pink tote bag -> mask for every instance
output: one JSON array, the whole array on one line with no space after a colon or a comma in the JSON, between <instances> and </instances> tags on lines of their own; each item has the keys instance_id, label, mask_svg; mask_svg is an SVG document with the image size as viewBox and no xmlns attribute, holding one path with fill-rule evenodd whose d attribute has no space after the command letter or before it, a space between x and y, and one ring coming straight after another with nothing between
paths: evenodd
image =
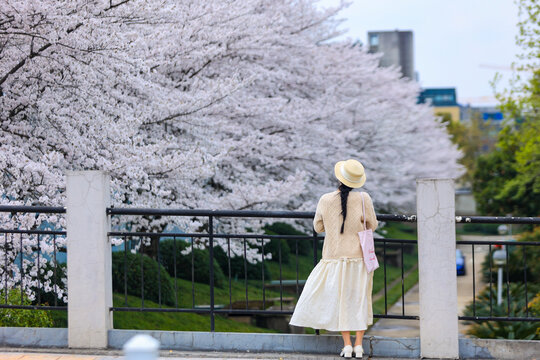
<instances>
[{"instance_id":1,"label":"pink tote bag","mask_svg":"<svg viewBox=\"0 0 540 360\"><path fill-rule=\"evenodd\" d=\"M361 194L363 207L364 229L366 230L358 232L359 237L364 257L364 262L366 266L368 273L370 273L379 267L379 263L375 253L373 234L372 230L366 228L366 220L364 198Z\"/></svg>"}]
</instances>

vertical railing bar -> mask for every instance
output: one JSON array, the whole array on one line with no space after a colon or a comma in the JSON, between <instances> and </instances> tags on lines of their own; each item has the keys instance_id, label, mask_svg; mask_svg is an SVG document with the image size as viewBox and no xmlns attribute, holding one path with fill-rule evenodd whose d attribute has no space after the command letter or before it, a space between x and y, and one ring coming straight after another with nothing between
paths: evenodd
<instances>
[{"instance_id":1,"label":"vertical railing bar","mask_svg":"<svg viewBox=\"0 0 540 360\"><path fill-rule=\"evenodd\" d=\"M213 231L213 217L211 214L209 217L209 245L210 267L210 312L211 328L211 332L215 332L215 324L214 303L214 275L213 260L214 262L213 243L214 238L213 236L214 232Z\"/></svg>"},{"instance_id":2,"label":"vertical railing bar","mask_svg":"<svg viewBox=\"0 0 540 360\"><path fill-rule=\"evenodd\" d=\"M40 251L41 253L40 244L40 234L37 234L37 273L38 291L38 295L37 293L38 301L38 305L41 305L41 290L40 271Z\"/></svg>"},{"instance_id":3,"label":"vertical railing bar","mask_svg":"<svg viewBox=\"0 0 540 360\"><path fill-rule=\"evenodd\" d=\"M476 298L475 279L475 259L474 244L471 244L472 248L472 264L473 270L472 268L473 287L473 316L476 316Z\"/></svg>"},{"instance_id":4,"label":"vertical railing bar","mask_svg":"<svg viewBox=\"0 0 540 360\"><path fill-rule=\"evenodd\" d=\"M227 246L228 246L227 250L228 270L228 275L229 295L229 308L232 309L232 279L231 260L231 256L230 249L231 251L230 237L228 237L227 240Z\"/></svg>"},{"instance_id":5,"label":"vertical railing bar","mask_svg":"<svg viewBox=\"0 0 540 360\"><path fill-rule=\"evenodd\" d=\"M192 307L194 310L195 306L195 296L194 277L194 240L192 236L191 238L191 277L192 283L191 281L192 289Z\"/></svg>"},{"instance_id":6,"label":"vertical railing bar","mask_svg":"<svg viewBox=\"0 0 540 360\"><path fill-rule=\"evenodd\" d=\"M144 253L144 246L143 237L141 237L140 240L140 249L139 253L140 257L141 275L141 308L144 308L144 265L143 261Z\"/></svg>"},{"instance_id":7,"label":"vertical railing bar","mask_svg":"<svg viewBox=\"0 0 540 360\"><path fill-rule=\"evenodd\" d=\"M125 300L124 302L126 307L128 306L128 302L127 279L127 253L128 255L127 248L128 248L127 237L126 235L123 236L124 244L124 296Z\"/></svg>"},{"instance_id":8,"label":"vertical railing bar","mask_svg":"<svg viewBox=\"0 0 540 360\"><path fill-rule=\"evenodd\" d=\"M157 250L158 276L158 304L160 309L162 306L161 296L162 297L161 291L162 293L161 284L161 268L160 247L160 242L161 238L158 234L156 237L151 237L152 241L156 239L157 239Z\"/></svg>"},{"instance_id":9,"label":"vertical railing bar","mask_svg":"<svg viewBox=\"0 0 540 360\"><path fill-rule=\"evenodd\" d=\"M54 287L55 291L54 306L57 306L58 291L57 284L57 256L56 251L57 253L56 240L56 234L54 234L53 237L53 246L54 266Z\"/></svg>"},{"instance_id":10,"label":"vertical railing bar","mask_svg":"<svg viewBox=\"0 0 540 360\"><path fill-rule=\"evenodd\" d=\"M492 264L492 244L489 244L489 268L490 274L489 278L490 284L489 282L490 290L490 317L494 316L493 315L493 303L492 285L493 281Z\"/></svg>"},{"instance_id":11,"label":"vertical railing bar","mask_svg":"<svg viewBox=\"0 0 540 360\"><path fill-rule=\"evenodd\" d=\"M313 228L313 266L314 268L317 264L317 250L318 252L317 245L317 233ZM319 329L315 329L316 335L320 335L320 331Z\"/></svg>"},{"instance_id":12,"label":"vertical railing bar","mask_svg":"<svg viewBox=\"0 0 540 360\"><path fill-rule=\"evenodd\" d=\"M315 230L313 230L313 266L314 268L317 264L317 243L317 234Z\"/></svg>"},{"instance_id":13,"label":"vertical railing bar","mask_svg":"<svg viewBox=\"0 0 540 360\"><path fill-rule=\"evenodd\" d=\"M298 239L296 239L295 241L295 245L296 263L296 295L298 298L299 294L299 262L298 243Z\"/></svg>"},{"instance_id":14,"label":"vertical railing bar","mask_svg":"<svg viewBox=\"0 0 540 360\"><path fill-rule=\"evenodd\" d=\"M244 236L243 240L244 260L244 268L245 286L245 290L246 306L246 310L249 309L248 291L248 287L247 268L247 260L246 243L246 239Z\"/></svg>"},{"instance_id":15,"label":"vertical railing bar","mask_svg":"<svg viewBox=\"0 0 540 360\"><path fill-rule=\"evenodd\" d=\"M280 285L280 310L283 310L283 292L282 273L282 262L281 243L281 239L278 239L278 244L279 264L279 273L280 279L279 277Z\"/></svg>"},{"instance_id":16,"label":"vertical railing bar","mask_svg":"<svg viewBox=\"0 0 540 360\"><path fill-rule=\"evenodd\" d=\"M20 283L21 289L21 300L20 305L23 305L24 301L24 289L23 284L24 280L23 257L24 259L23 252L23 244L22 233L19 234L20 246L20 269L21 285ZM56 283L56 278L55 281Z\"/></svg>"},{"instance_id":17,"label":"vertical railing bar","mask_svg":"<svg viewBox=\"0 0 540 360\"><path fill-rule=\"evenodd\" d=\"M389 314L388 313L388 309L387 292L387 269L386 244L386 240L383 239L383 259L384 279L384 291L385 311L385 315Z\"/></svg>"},{"instance_id":18,"label":"vertical railing bar","mask_svg":"<svg viewBox=\"0 0 540 360\"><path fill-rule=\"evenodd\" d=\"M507 245L505 246L507 251L505 252L506 256L506 273L507 293L507 315L509 318L510 314L510 295L509 276L509 263L508 259L509 255L509 248Z\"/></svg>"},{"instance_id":19,"label":"vertical railing bar","mask_svg":"<svg viewBox=\"0 0 540 360\"><path fill-rule=\"evenodd\" d=\"M266 289L265 282L265 278L264 259L265 255L264 250L264 240L265 239L261 238L261 259L262 273L263 299L263 310L267 309L266 308L265 297L265 287Z\"/></svg>"},{"instance_id":20,"label":"vertical railing bar","mask_svg":"<svg viewBox=\"0 0 540 360\"><path fill-rule=\"evenodd\" d=\"M175 308L178 308L178 293L177 274L177 239L175 235L173 238L173 267L175 287Z\"/></svg>"},{"instance_id":21,"label":"vertical railing bar","mask_svg":"<svg viewBox=\"0 0 540 360\"><path fill-rule=\"evenodd\" d=\"M4 233L4 237L5 241L4 245L5 263L5 269L4 273L5 283L4 287L5 291L4 296L5 294L5 303L7 306L8 302L8 275L7 277L8 271L8 262L7 257L8 249L7 245L8 239L7 233Z\"/></svg>"},{"instance_id":22,"label":"vertical railing bar","mask_svg":"<svg viewBox=\"0 0 540 360\"><path fill-rule=\"evenodd\" d=\"M405 243L401 242L401 277L402 297L402 314L404 317L405 313L405 309L404 294L405 296L404 287L404 255L403 257L404 249L404 244Z\"/></svg>"},{"instance_id":23,"label":"vertical railing bar","mask_svg":"<svg viewBox=\"0 0 540 360\"><path fill-rule=\"evenodd\" d=\"M526 252L526 246L523 246L522 249L523 249L524 269L524 276L525 296L525 301L526 313L526 317L530 316L529 315L528 300L527 278L527 271Z\"/></svg>"}]
</instances>

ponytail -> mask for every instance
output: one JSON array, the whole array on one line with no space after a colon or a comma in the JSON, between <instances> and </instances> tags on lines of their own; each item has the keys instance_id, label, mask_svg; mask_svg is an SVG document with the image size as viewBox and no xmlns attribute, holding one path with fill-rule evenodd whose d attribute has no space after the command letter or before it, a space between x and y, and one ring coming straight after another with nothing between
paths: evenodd
<instances>
[{"instance_id":1,"label":"ponytail","mask_svg":"<svg viewBox=\"0 0 540 360\"><path fill-rule=\"evenodd\" d=\"M347 201L349 193L352 189L352 188L340 183L339 190L340 191L341 205L343 220L340 233L344 233L344 225L347 213Z\"/></svg>"}]
</instances>

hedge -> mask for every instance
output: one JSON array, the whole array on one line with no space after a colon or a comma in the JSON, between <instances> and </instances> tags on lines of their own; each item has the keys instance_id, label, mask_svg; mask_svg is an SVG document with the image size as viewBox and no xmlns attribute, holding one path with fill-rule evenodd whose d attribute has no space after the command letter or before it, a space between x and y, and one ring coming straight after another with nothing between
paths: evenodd
<instances>
[{"instance_id":1,"label":"hedge","mask_svg":"<svg viewBox=\"0 0 540 360\"><path fill-rule=\"evenodd\" d=\"M161 288L161 303L168 305L174 305L175 301L174 286L173 281L163 266L158 264L157 261L146 255L136 254L128 252L126 257L124 252L113 252L112 257L112 270L113 292L124 293L125 289L124 282L124 269L127 265L127 294L135 296L141 297L141 256L142 260L144 273L144 298L159 303L159 294L158 271L160 272Z\"/></svg>"}]
</instances>

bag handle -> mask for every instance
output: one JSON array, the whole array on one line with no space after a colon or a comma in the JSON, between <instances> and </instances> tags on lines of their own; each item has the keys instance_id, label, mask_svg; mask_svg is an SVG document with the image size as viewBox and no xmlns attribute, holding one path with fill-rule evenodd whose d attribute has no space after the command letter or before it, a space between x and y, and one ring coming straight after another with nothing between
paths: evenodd
<instances>
[{"instance_id":1,"label":"bag handle","mask_svg":"<svg viewBox=\"0 0 540 360\"><path fill-rule=\"evenodd\" d=\"M367 230L366 223L366 218L365 207L363 193L359 193L361 194L362 201L363 213L363 218L364 224L363 222L364 227L364 231Z\"/></svg>"}]
</instances>

